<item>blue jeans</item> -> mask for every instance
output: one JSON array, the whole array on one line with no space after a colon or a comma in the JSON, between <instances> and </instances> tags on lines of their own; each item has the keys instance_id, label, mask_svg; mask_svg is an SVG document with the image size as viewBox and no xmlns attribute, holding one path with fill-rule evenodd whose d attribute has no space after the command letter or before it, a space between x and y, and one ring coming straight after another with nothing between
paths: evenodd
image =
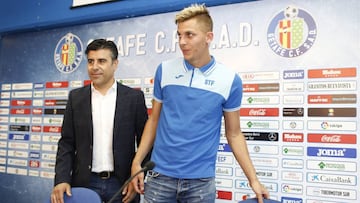
<instances>
[{"instance_id":1,"label":"blue jeans","mask_svg":"<svg viewBox=\"0 0 360 203\"><path fill-rule=\"evenodd\" d=\"M121 186L118 180L115 176L113 176L108 179L101 179L99 176L92 174L90 179L90 183L89 188L97 192L101 198L103 202L108 202L112 197L120 188ZM122 195L120 193L114 202L118 203L122 202L121 199L122 199Z\"/></svg>"},{"instance_id":2,"label":"blue jeans","mask_svg":"<svg viewBox=\"0 0 360 203\"><path fill-rule=\"evenodd\" d=\"M214 177L207 178L193 179L179 179L165 176L153 171L148 171L146 179L144 199L144 203L215 203L216 194L215 179Z\"/></svg>"}]
</instances>

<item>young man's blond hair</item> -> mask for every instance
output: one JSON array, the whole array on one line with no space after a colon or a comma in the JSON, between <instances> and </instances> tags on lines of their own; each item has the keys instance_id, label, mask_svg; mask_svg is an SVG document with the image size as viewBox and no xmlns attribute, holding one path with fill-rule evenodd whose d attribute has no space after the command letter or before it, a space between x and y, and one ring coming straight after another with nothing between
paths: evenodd
<instances>
[{"instance_id":1,"label":"young man's blond hair","mask_svg":"<svg viewBox=\"0 0 360 203\"><path fill-rule=\"evenodd\" d=\"M184 9L178 13L175 17L175 24L177 24L186 21L190 19L195 18L199 21L197 22L202 22L204 26L202 27L204 32L212 32L213 28L213 22L211 17L207 8L204 4L192 4L191 6Z\"/></svg>"}]
</instances>

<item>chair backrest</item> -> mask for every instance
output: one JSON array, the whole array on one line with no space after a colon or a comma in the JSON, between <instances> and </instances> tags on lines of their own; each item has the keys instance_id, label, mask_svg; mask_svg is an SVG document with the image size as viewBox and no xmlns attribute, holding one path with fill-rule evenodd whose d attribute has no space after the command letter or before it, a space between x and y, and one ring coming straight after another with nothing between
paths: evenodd
<instances>
[{"instance_id":1,"label":"chair backrest","mask_svg":"<svg viewBox=\"0 0 360 203\"><path fill-rule=\"evenodd\" d=\"M66 196L68 195L64 194L64 202L67 203L102 203L100 196L94 191L90 189L81 187L72 187L71 192L72 192L72 196ZM51 203L50 197L45 203Z\"/></svg>"},{"instance_id":2,"label":"chair backrest","mask_svg":"<svg viewBox=\"0 0 360 203\"><path fill-rule=\"evenodd\" d=\"M249 199L244 200L237 202L240 203L258 203L258 202L257 198L251 198ZM280 201L271 199L263 199L263 202L266 203L281 203Z\"/></svg>"}]
</instances>

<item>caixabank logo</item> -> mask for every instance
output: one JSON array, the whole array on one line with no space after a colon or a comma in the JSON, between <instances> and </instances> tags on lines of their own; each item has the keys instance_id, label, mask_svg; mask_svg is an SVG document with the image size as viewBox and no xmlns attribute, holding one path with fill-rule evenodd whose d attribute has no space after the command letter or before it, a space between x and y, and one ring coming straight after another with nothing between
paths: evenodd
<instances>
[{"instance_id":1,"label":"caixabank logo","mask_svg":"<svg viewBox=\"0 0 360 203\"><path fill-rule=\"evenodd\" d=\"M284 57L291 58L300 56L305 53L313 46L316 39L317 33L317 28L314 20L311 15L302 9L292 5L287 7L282 11L277 14L272 20L268 28L267 33L267 40L270 47L277 55Z\"/></svg>"},{"instance_id":2,"label":"caixabank logo","mask_svg":"<svg viewBox=\"0 0 360 203\"><path fill-rule=\"evenodd\" d=\"M79 66L81 62L83 54L83 46L81 41L79 37L71 33L68 33L60 39L57 44L55 49L54 58L55 65L58 70L63 73L70 73L76 70Z\"/></svg>"}]
</instances>

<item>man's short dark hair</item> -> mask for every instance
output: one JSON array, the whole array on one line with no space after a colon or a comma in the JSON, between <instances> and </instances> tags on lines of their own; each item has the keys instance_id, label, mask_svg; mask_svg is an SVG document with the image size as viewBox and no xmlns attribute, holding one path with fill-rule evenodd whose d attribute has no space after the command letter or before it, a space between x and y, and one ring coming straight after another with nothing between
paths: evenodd
<instances>
[{"instance_id":1,"label":"man's short dark hair","mask_svg":"<svg viewBox=\"0 0 360 203\"><path fill-rule=\"evenodd\" d=\"M89 51L95 51L101 49L107 49L111 51L112 55L112 59L114 60L118 58L118 50L116 44L112 41L104 39L95 39L88 45L85 51L85 54L88 55Z\"/></svg>"}]
</instances>

